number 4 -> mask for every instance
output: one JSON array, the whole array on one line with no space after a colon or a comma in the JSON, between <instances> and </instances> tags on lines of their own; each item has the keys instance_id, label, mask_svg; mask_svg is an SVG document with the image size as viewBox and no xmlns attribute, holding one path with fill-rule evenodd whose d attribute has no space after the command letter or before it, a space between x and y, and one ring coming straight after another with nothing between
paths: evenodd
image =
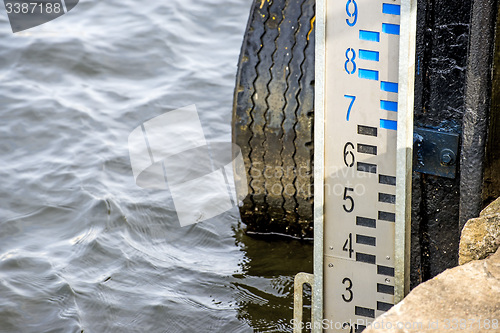
<instances>
[{"instance_id":1,"label":"number 4","mask_svg":"<svg viewBox=\"0 0 500 333\"><path fill-rule=\"evenodd\" d=\"M346 240L343 247L343 251L345 251L349 253L349 258L352 258L352 254L354 251L352 247L352 233L350 233L348 238Z\"/></svg>"}]
</instances>

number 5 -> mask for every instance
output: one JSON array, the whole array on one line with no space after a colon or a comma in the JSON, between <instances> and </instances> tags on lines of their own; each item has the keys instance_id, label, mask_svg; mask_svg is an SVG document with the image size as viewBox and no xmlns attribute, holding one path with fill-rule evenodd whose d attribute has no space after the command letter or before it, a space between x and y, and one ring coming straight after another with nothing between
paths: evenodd
<instances>
[{"instance_id":1,"label":"number 5","mask_svg":"<svg viewBox=\"0 0 500 333\"><path fill-rule=\"evenodd\" d=\"M343 201L344 200L348 200L352 203L351 204L350 208L347 208L345 204L343 206L344 210L349 213L353 211L354 207L354 200L351 196L347 195L347 192L350 191L355 191L353 190L355 189L346 187L344 193Z\"/></svg>"}]
</instances>

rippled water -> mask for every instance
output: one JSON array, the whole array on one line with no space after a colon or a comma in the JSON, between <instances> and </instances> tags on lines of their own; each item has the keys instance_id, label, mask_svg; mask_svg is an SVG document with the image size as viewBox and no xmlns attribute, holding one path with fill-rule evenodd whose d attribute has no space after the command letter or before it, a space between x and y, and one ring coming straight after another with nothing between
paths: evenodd
<instances>
[{"instance_id":1,"label":"rippled water","mask_svg":"<svg viewBox=\"0 0 500 333\"><path fill-rule=\"evenodd\" d=\"M0 332L291 332L293 274L299 271L311 271L311 245L292 240L252 239L243 233L235 210L211 220L183 228L179 226L168 191L141 189L134 184L127 147L128 134L143 122L167 111L192 104L197 106L207 139L229 142L232 98L237 59L251 1L225 0L144 2L127 0L83 1L69 13L47 24L13 35L4 10L0 14Z\"/></svg>"}]
</instances>

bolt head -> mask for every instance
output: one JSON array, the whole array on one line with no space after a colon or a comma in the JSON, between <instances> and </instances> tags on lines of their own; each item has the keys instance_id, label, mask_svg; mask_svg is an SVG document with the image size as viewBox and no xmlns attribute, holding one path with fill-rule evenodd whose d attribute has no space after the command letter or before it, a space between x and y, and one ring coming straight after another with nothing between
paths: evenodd
<instances>
[{"instance_id":1,"label":"bolt head","mask_svg":"<svg viewBox=\"0 0 500 333\"><path fill-rule=\"evenodd\" d=\"M455 155L453 151L449 149L443 149L440 154L440 161L441 165L446 166L450 166L454 164L455 162Z\"/></svg>"},{"instance_id":2,"label":"bolt head","mask_svg":"<svg viewBox=\"0 0 500 333\"><path fill-rule=\"evenodd\" d=\"M447 153L443 155L441 159L441 162L446 165L450 164L452 160L452 158L450 154Z\"/></svg>"}]
</instances>

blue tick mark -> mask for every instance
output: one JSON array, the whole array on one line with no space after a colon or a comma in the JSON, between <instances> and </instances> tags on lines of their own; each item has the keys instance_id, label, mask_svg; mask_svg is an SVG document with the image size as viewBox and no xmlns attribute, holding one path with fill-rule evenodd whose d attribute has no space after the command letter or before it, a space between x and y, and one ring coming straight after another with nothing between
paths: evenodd
<instances>
[{"instance_id":1,"label":"blue tick mark","mask_svg":"<svg viewBox=\"0 0 500 333\"><path fill-rule=\"evenodd\" d=\"M400 15L400 5L390 4L384 3L383 5L382 12L385 14L396 15Z\"/></svg>"},{"instance_id":2,"label":"blue tick mark","mask_svg":"<svg viewBox=\"0 0 500 333\"><path fill-rule=\"evenodd\" d=\"M398 93L398 83L391 82L381 81L381 90L384 91L389 92Z\"/></svg>"},{"instance_id":3,"label":"blue tick mark","mask_svg":"<svg viewBox=\"0 0 500 333\"><path fill-rule=\"evenodd\" d=\"M375 51L366 50L362 49L359 49L359 58L365 60L375 61L379 61L379 52Z\"/></svg>"},{"instance_id":4,"label":"blue tick mark","mask_svg":"<svg viewBox=\"0 0 500 333\"><path fill-rule=\"evenodd\" d=\"M359 39L362 40L378 42L380 41L380 33L378 32L363 30L359 30Z\"/></svg>"},{"instance_id":5,"label":"blue tick mark","mask_svg":"<svg viewBox=\"0 0 500 333\"><path fill-rule=\"evenodd\" d=\"M399 35L400 33L400 26L395 24L383 23L382 26L382 32L389 34L395 35Z\"/></svg>"},{"instance_id":6,"label":"blue tick mark","mask_svg":"<svg viewBox=\"0 0 500 333\"><path fill-rule=\"evenodd\" d=\"M383 110L395 112L397 112L398 108L398 103L396 102L384 100L381 100L380 103L380 108Z\"/></svg>"},{"instance_id":7,"label":"blue tick mark","mask_svg":"<svg viewBox=\"0 0 500 333\"><path fill-rule=\"evenodd\" d=\"M362 69L360 68L358 71L358 77L360 78L378 81L379 77L379 72L374 70Z\"/></svg>"},{"instance_id":8,"label":"blue tick mark","mask_svg":"<svg viewBox=\"0 0 500 333\"><path fill-rule=\"evenodd\" d=\"M380 119L380 128L391 130L397 130L397 122L393 120L384 119Z\"/></svg>"}]
</instances>

